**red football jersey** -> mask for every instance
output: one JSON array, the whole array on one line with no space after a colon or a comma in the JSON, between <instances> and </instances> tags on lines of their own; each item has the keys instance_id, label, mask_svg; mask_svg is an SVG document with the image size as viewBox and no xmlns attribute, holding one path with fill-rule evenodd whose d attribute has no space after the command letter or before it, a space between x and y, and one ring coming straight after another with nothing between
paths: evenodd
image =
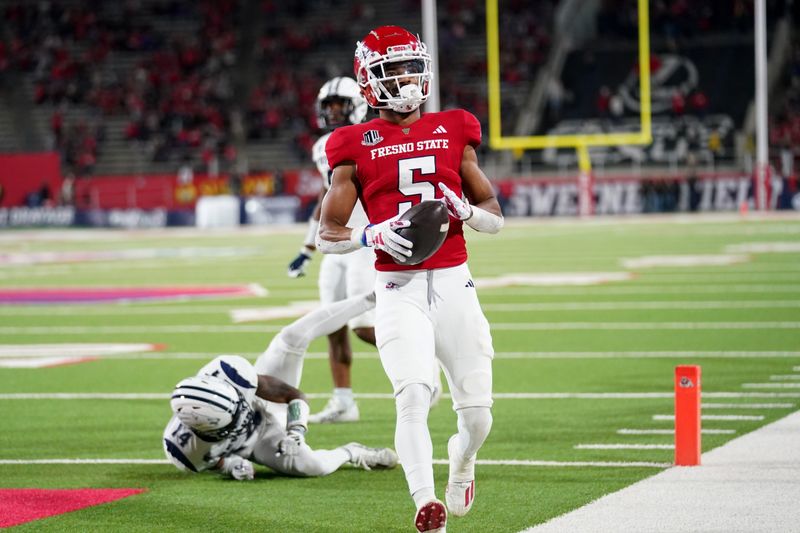
<instances>
[{"instance_id":1,"label":"red football jersey","mask_svg":"<svg viewBox=\"0 0 800 533\"><path fill-rule=\"evenodd\" d=\"M354 162L360 187L359 195L370 222L376 224L396 216L424 200L431 200L443 197L437 183L442 182L457 195L462 196L462 184L460 168L465 145L478 146L481 140L480 124L473 115L463 110L457 109L424 114L410 126L404 127L379 118L360 124L337 128L331 135L326 144L327 156L331 170L342 163ZM385 252L377 251L376 269L382 271L442 268L460 265L468 259L461 221L451 219L448 234L442 246L432 257L417 265L399 265Z\"/></svg>"}]
</instances>

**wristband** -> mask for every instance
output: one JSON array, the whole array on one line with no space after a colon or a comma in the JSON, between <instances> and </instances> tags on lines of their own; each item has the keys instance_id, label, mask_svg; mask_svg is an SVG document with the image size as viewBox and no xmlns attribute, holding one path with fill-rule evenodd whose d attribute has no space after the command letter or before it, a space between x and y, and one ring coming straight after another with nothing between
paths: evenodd
<instances>
[{"instance_id":1,"label":"wristband","mask_svg":"<svg viewBox=\"0 0 800 533\"><path fill-rule=\"evenodd\" d=\"M472 215L464 221L467 225L479 232L484 232L492 234L498 233L504 224L504 217L496 215L476 206L471 206L472 210Z\"/></svg>"},{"instance_id":2,"label":"wristband","mask_svg":"<svg viewBox=\"0 0 800 533\"><path fill-rule=\"evenodd\" d=\"M301 399L295 399L289 402L287 412L287 431L292 431L302 433L304 434L307 430L308 424L308 418L310 409L307 403Z\"/></svg>"},{"instance_id":3,"label":"wristband","mask_svg":"<svg viewBox=\"0 0 800 533\"><path fill-rule=\"evenodd\" d=\"M359 226L355 228L351 231L350 240L357 248L367 247L366 238L366 229L372 225L368 225L366 226Z\"/></svg>"}]
</instances>

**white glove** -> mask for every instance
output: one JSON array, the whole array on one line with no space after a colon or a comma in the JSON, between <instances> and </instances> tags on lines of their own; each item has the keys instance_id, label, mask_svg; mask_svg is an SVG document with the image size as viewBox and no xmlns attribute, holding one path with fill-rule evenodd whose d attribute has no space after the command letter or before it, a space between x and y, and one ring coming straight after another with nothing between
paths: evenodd
<instances>
[{"instance_id":1,"label":"white glove","mask_svg":"<svg viewBox=\"0 0 800 533\"><path fill-rule=\"evenodd\" d=\"M411 222L407 220L398 220L396 217L377 224L366 226L361 230L361 234L359 240L363 246L372 247L385 252L400 262L405 262L412 254L413 243L396 233L397 229L409 227Z\"/></svg>"},{"instance_id":2,"label":"white glove","mask_svg":"<svg viewBox=\"0 0 800 533\"><path fill-rule=\"evenodd\" d=\"M224 458L222 468L221 467L222 472L229 475L237 480L254 480L254 468L251 462L237 455L232 455Z\"/></svg>"},{"instance_id":3,"label":"white glove","mask_svg":"<svg viewBox=\"0 0 800 533\"><path fill-rule=\"evenodd\" d=\"M439 189L443 192L444 196L442 200L447 207L450 216L458 220L464 221L472 217L473 213L472 207L467 202L460 198L450 189L445 184L441 183L438 183Z\"/></svg>"},{"instance_id":4,"label":"white glove","mask_svg":"<svg viewBox=\"0 0 800 533\"><path fill-rule=\"evenodd\" d=\"M286 436L278 443L278 450L275 455L279 456L283 455L288 456L296 456L305 442L304 434L302 432L294 430L287 432Z\"/></svg>"}]
</instances>

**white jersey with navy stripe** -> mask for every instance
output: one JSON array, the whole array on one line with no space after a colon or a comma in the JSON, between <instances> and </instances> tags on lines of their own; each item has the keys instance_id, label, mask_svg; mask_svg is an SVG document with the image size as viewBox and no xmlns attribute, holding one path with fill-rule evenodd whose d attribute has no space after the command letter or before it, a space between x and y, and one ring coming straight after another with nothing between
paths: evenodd
<instances>
[{"instance_id":1,"label":"white jersey with navy stripe","mask_svg":"<svg viewBox=\"0 0 800 533\"><path fill-rule=\"evenodd\" d=\"M232 432L233 436L218 442L205 441L192 431L174 415L163 433L163 443L166 456L180 469L197 472L215 467L221 458L230 455L239 455L246 458L250 456L257 442L268 431L269 426L277 423L274 416L267 412L266 403L255 396L258 383L257 373L253 365L242 357L222 354L207 364L198 372L198 376L213 376L227 382L237 389L243 398L252 408L252 416L244 417Z\"/></svg>"},{"instance_id":2,"label":"white jersey with navy stripe","mask_svg":"<svg viewBox=\"0 0 800 533\"><path fill-rule=\"evenodd\" d=\"M240 435L217 442L209 442L202 439L181 422L177 417L173 416L165 429L163 436L163 445L166 456L178 469L194 472L200 472L214 468L222 458L232 455L237 455L247 458L251 456L254 448L274 419L266 411L262 402L257 400L254 406L254 413L251 421Z\"/></svg>"},{"instance_id":3,"label":"white jersey with navy stripe","mask_svg":"<svg viewBox=\"0 0 800 533\"><path fill-rule=\"evenodd\" d=\"M330 187L332 173L328 163L325 147L327 141L331 134L327 133L318 139L312 147L312 158L317 168L323 179L323 185L326 192ZM357 200L347 225L348 227L353 228L370 224L360 200Z\"/></svg>"}]
</instances>

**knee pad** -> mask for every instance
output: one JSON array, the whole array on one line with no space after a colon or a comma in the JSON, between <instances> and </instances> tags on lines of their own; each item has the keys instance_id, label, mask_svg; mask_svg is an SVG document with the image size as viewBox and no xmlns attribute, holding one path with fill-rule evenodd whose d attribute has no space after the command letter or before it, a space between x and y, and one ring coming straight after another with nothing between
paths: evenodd
<instances>
[{"instance_id":1,"label":"knee pad","mask_svg":"<svg viewBox=\"0 0 800 533\"><path fill-rule=\"evenodd\" d=\"M427 385L420 383L411 383L403 388L396 396L396 404L398 423L405 422L425 422L429 411L432 392Z\"/></svg>"},{"instance_id":2,"label":"knee pad","mask_svg":"<svg viewBox=\"0 0 800 533\"><path fill-rule=\"evenodd\" d=\"M483 442L490 432L493 420L490 408L486 407L470 407L461 409L457 411L459 430L463 430L470 436L470 440L475 440L479 442Z\"/></svg>"}]
</instances>

